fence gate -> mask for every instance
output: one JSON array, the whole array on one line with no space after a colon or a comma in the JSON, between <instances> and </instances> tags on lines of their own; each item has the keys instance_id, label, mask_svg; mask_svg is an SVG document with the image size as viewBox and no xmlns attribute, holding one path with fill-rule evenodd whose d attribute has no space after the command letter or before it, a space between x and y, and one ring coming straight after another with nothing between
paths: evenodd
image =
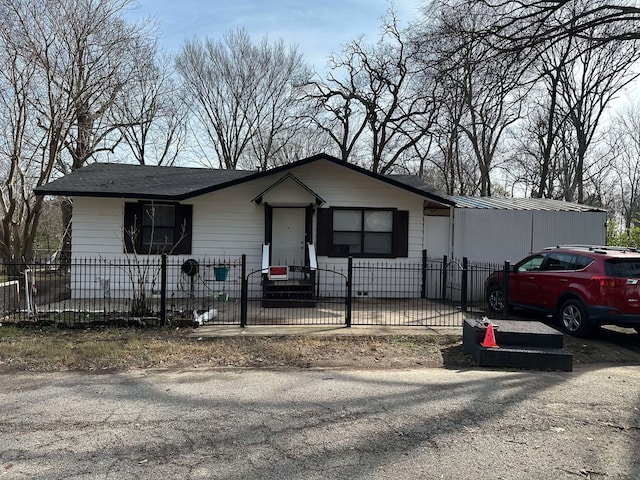
<instances>
[{"instance_id":1,"label":"fence gate","mask_svg":"<svg viewBox=\"0 0 640 480\"><path fill-rule=\"evenodd\" d=\"M244 276L242 299L243 310L241 314L241 325L346 325L348 321L347 312L348 293L347 270L312 269L306 266L290 265L283 267L271 267L266 274L262 269L252 271Z\"/></svg>"}]
</instances>

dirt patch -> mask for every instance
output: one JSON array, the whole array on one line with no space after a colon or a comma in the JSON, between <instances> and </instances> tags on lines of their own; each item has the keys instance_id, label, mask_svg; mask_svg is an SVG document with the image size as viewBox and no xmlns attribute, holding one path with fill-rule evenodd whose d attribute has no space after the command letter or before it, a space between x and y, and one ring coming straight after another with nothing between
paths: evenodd
<instances>
[{"instance_id":1,"label":"dirt patch","mask_svg":"<svg viewBox=\"0 0 640 480\"><path fill-rule=\"evenodd\" d=\"M343 368L366 369L399 369L421 367L469 368L475 364L463 348L461 335L447 334L409 335L307 336L302 335L280 336L253 336L206 338L193 336L193 329L108 329L94 330L23 329L11 327L0 327L0 370L57 371L65 370L112 371L146 368L254 367L273 368ZM565 346L574 356L574 365L603 363L636 365L640 363L640 351L613 343L608 339L578 339L565 336ZM640 346L640 336L629 337Z\"/></svg>"},{"instance_id":2,"label":"dirt patch","mask_svg":"<svg viewBox=\"0 0 640 480\"><path fill-rule=\"evenodd\" d=\"M403 368L419 366L439 367L447 363L463 366L473 364L463 350L460 337L455 335L315 336L256 336L209 338L193 337L191 329L163 330L112 329L94 330L20 329L0 329L0 369L14 369L36 371L82 370L125 370L135 368L236 367L353 368Z\"/></svg>"},{"instance_id":3,"label":"dirt patch","mask_svg":"<svg viewBox=\"0 0 640 480\"><path fill-rule=\"evenodd\" d=\"M585 339L573 337L565 335L564 340L565 348L573 354L574 365L585 364L596 364L603 363L608 364L631 365L636 365L640 364L640 336L631 330L614 327L609 327L596 334L591 338Z\"/></svg>"}]
</instances>

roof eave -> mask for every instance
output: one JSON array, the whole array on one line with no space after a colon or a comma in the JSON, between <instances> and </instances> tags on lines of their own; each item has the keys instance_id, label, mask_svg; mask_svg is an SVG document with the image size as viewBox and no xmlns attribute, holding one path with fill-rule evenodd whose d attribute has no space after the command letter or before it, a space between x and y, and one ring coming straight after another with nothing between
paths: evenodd
<instances>
[{"instance_id":1,"label":"roof eave","mask_svg":"<svg viewBox=\"0 0 640 480\"><path fill-rule=\"evenodd\" d=\"M179 201L184 199L182 195L155 194L139 193L115 192L84 192L60 190L44 191L40 189L35 189L34 193L39 196L56 196L79 197L106 198L125 198L140 199L163 200L168 200Z\"/></svg>"}]
</instances>

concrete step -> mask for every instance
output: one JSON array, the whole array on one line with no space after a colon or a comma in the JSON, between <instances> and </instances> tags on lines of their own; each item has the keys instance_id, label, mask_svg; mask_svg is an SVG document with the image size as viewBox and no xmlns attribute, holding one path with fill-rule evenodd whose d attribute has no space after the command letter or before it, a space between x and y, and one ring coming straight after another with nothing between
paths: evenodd
<instances>
[{"instance_id":1,"label":"concrete step","mask_svg":"<svg viewBox=\"0 0 640 480\"><path fill-rule=\"evenodd\" d=\"M515 346L539 347L544 348L563 348L564 338L563 333L540 322L532 321L500 320L493 319L490 320L494 326L494 333L497 345L507 344ZM476 343L482 342L485 336L487 326L483 324L481 319L465 319L463 330L463 334L473 335Z\"/></svg>"},{"instance_id":2,"label":"concrete step","mask_svg":"<svg viewBox=\"0 0 640 480\"><path fill-rule=\"evenodd\" d=\"M478 344L471 348L470 354L480 366L493 367L505 367L521 369L572 371L572 354L567 350L560 348L546 348L517 346L505 345L498 348L484 348Z\"/></svg>"},{"instance_id":3,"label":"concrete step","mask_svg":"<svg viewBox=\"0 0 640 480\"><path fill-rule=\"evenodd\" d=\"M480 366L526 369L572 371L572 354L563 348L563 334L558 331L539 322L499 320L493 320L495 341L498 348L486 348L481 345L485 338L487 327L480 319L465 319L463 326L463 344L465 349Z\"/></svg>"},{"instance_id":4,"label":"concrete step","mask_svg":"<svg viewBox=\"0 0 640 480\"><path fill-rule=\"evenodd\" d=\"M262 299L261 304L263 308L316 308L316 300L312 298L298 298L294 297L284 298L274 298L266 297Z\"/></svg>"}]
</instances>

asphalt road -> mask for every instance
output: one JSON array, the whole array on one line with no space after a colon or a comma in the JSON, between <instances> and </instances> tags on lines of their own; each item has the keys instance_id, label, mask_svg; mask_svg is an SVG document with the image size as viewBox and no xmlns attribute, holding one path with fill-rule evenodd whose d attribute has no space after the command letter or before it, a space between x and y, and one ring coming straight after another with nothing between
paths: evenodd
<instances>
[{"instance_id":1,"label":"asphalt road","mask_svg":"<svg viewBox=\"0 0 640 480\"><path fill-rule=\"evenodd\" d=\"M49 374L10 373L0 376L0 478L73 479L171 478L242 479L544 479L640 479L640 366L579 366L572 372L555 372L425 369L382 371L308 370L196 370L176 372L146 371L118 374L57 373Z\"/></svg>"}]
</instances>

